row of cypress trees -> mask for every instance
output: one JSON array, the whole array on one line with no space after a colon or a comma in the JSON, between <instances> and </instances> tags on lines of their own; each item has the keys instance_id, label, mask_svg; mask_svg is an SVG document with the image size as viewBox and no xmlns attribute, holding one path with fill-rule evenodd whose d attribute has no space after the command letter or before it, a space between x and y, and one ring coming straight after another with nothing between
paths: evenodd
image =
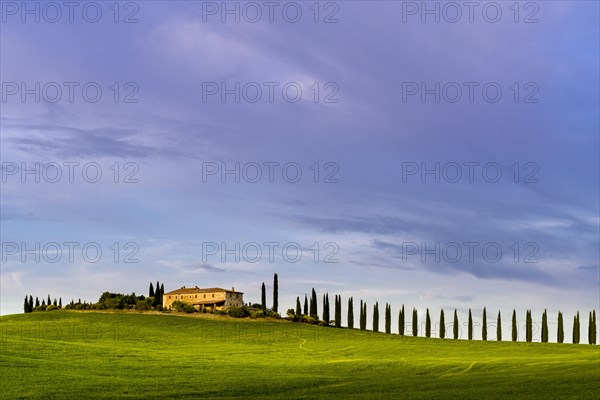
<instances>
[{"instance_id":1,"label":"row of cypress trees","mask_svg":"<svg viewBox=\"0 0 600 400\"><path fill-rule=\"evenodd\" d=\"M273 294L272 311L276 313L278 312L278 276L275 272L273 279ZM267 312L266 287L263 281L261 288L261 307L263 312ZM299 303L296 308L298 310Z\"/></svg>"},{"instance_id":2,"label":"row of cypress trees","mask_svg":"<svg viewBox=\"0 0 600 400\"><path fill-rule=\"evenodd\" d=\"M597 344L597 327L596 310L589 312L588 329L588 344ZM310 299L310 309L308 296L305 295L304 304L304 313L318 320L316 293L313 287ZM526 314L525 335L525 342L533 342L533 321L531 310L527 310ZM359 308L359 330L367 330L367 304L361 298ZM341 327L342 311L342 300L340 295L335 295L334 323L335 327ZM547 310L543 311L540 338L541 342L549 342L548 318ZM398 335L406 335L407 320L403 304L398 315ZM580 343L580 322L579 311L574 317L572 343ZM348 304L347 327L354 330L354 307L353 298L349 297ZM558 316L557 343L564 343L564 329L563 314L559 311ZM391 305L385 304L385 333L391 333L391 324L392 316ZM379 305L377 301L373 307L372 331L379 332ZM459 339L460 327L456 308L453 313L452 334L453 339ZM484 306L482 316L482 341L488 341L488 334L487 310ZM518 330L516 310L513 310L512 316L511 341L518 341ZM442 308L439 319L439 338L446 338L446 326L444 310ZM323 320L329 325L329 298L327 292L323 297ZM418 336L418 312L413 307L411 324L413 336ZM496 319L496 340L502 341L502 321L501 314L499 310ZM425 337L431 337L432 325L429 309L427 309L425 319ZM468 340L473 340L473 320L471 308L469 310L467 328L467 334ZM300 297L296 301L296 314L301 315Z\"/></svg>"},{"instance_id":3,"label":"row of cypress trees","mask_svg":"<svg viewBox=\"0 0 600 400\"><path fill-rule=\"evenodd\" d=\"M47 306L52 305L59 308L62 308L62 298L59 297L58 302L56 298L52 301L50 295L48 295L47 300L42 299L41 304L37 296L34 303L32 295L28 295L30 296L25 296L23 305L24 313L29 313L33 312L36 308L41 306L43 307Z\"/></svg>"},{"instance_id":4,"label":"row of cypress trees","mask_svg":"<svg viewBox=\"0 0 600 400\"><path fill-rule=\"evenodd\" d=\"M153 298L153 302L152 306L156 308L156 307L161 306L163 305L164 285L157 281L156 284L156 289L150 281L148 296Z\"/></svg>"}]
</instances>

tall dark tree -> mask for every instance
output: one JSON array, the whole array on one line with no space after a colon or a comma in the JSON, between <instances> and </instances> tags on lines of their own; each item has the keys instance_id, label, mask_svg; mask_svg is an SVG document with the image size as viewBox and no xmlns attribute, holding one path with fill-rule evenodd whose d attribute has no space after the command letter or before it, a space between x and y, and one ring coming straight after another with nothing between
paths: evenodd
<instances>
[{"instance_id":1,"label":"tall dark tree","mask_svg":"<svg viewBox=\"0 0 600 400\"><path fill-rule=\"evenodd\" d=\"M348 310L347 321L347 325L349 329L354 329L354 322L353 303L353 297L350 297L348 300Z\"/></svg>"},{"instance_id":2,"label":"tall dark tree","mask_svg":"<svg viewBox=\"0 0 600 400\"><path fill-rule=\"evenodd\" d=\"M547 312L545 309L542 316L541 340L541 342L548 342L548 329Z\"/></svg>"},{"instance_id":3,"label":"tall dark tree","mask_svg":"<svg viewBox=\"0 0 600 400\"><path fill-rule=\"evenodd\" d=\"M418 316L417 311L414 307L413 309L412 318L412 335L416 337L418 333Z\"/></svg>"},{"instance_id":4,"label":"tall dark tree","mask_svg":"<svg viewBox=\"0 0 600 400\"><path fill-rule=\"evenodd\" d=\"M312 290L310 302L310 316L316 320L318 317L317 297L315 289L313 288Z\"/></svg>"},{"instance_id":5,"label":"tall dark tree","mask_svg":"<svg viewBox=\"0 0 600 400\"><path fill-rule=\"evenodd\" d=\"M39 307L40 305L40 303L38 298L36 295L35 306L35 307Z\"/></svg>"},{"instance_id":6,"label":"tall dark tree","mask_svg":"<svg viewBox=\"0 0 600 400\"><path fill-rule=\"evenodd\" d=\"M487 341L487 320L486 309L484 306L483 312L482 331L482 339L483 341Z\"/></svg>"},{"instance_id":7,"label":"tall dark tree","mask_svg":"<svg viewBox=\"0 0 600 400\"><path fill-rule=\"evenodd\" d=\"M155 295L154 287L153 286L152 282L150 282L149 287L149 297L154 297Z\"/></svg>"},{"instance_id":8,"label":"tall dark tree","mask_svg":"<svg viewBox=\"0 0 600 400\"><path fill-rule=\"evenodd\" d=\"M47 301L46 303L48 306L52 304L51 301L50 295L48 293Z\"/></svg>"},{"instance_id":9,"label":"tall dark tree","mask_svg":"<svg viewBox=\"0 0 600 400\"><path fill-rule=\"evenodd\" d=\"M592 315L592 320L593 327L592 334L593 344L595 345L597 342L597 326L598 326L596 318L596 310L593 310Z\"/></svg>"},{"instance_id":10,"label":"tall dark tree","mask_svg":"<svg viewBox=\"0 0 600 400\"><path fill-rule=\"evenodd\" d=\"M33 297L30 294L28 304L29 312L32 312L34 307Z\"/></svg>"},{"instance_id":11,"label":"tall dark tree","mask_svg":"<svg viewBox=\"0 0 600 400\"><path fill-rule=\"evenodd\" d=\"M366 328L366 318L365 313L366 303L363 302L363 300L361 300L360 305L360 315L359 322L360 330L365 330Z\"/></svg>"},{"instance_id":12,"label":"tall dark tree","mask_svg":"<svg viewBox=\"0 0 600 400\"><path fill-rule=\"evenodd\" d=\"M329 325L330 321L330 311L328 294L324 294L323 297L323 319L326 325Z\"/></svg>"},{"instance_id":13,"label":"tall dark tree","mask_svg":"<svg viewBox=\"0 0 600 400\"><path fill-rule=\"evenodd\" d=\"M454 312L453 327L453 337L455 340L459 338L459 325L457 313L457 312L456 308Z\"/></svg>"},{"instance_id":14,"label":"tall dark tree","mask_svg":"<svg viewBox=\"0 0 600 400\"><path fill-rule=\"evenodd\" d=\"M390 305L386 303L385 325L385 331L387 334L391 334L391 307Z\"/></svg>"},{"instance_id":15,"label":"tall dark tree","mask_svg":"<svg viewBox=\"0 0 600 400\"><path fill-rule=\"evenodd\" d=\"M575 344L579 344L580 340L580 329L579 312L576 312L578 313L574 316L573 333L573 343Z\"/></svg>"},{"instance_id":16,"label":"tall dark tree","mask_svg":"<svg viewBox=\"0 0 600 400\"><path fill-rule=\"evenodd\" d=\"M527 310L526 315L526 342L532 342L533 338L533 326L531 314L531 310Z\"/></svg>"},{"instance_id":17,"label":"tall dark tree","mask_svg":"<svg viewBox=\"0 0 600 400\"><path fill-rule=\"evenodd\" d=\"M512 320L512 341L515 342L518 340L518 330L517 323L516 310L513 309Z\"/></svg>"},{"instance_id":18,"label":"tall dark tree","mask_svg":"<svg viewBox=\"0 0 600 400\"><path fill-rule=\"evenodd\" d=\"M399 328L399 335L404 336L405 334L405 319L404 306L403 304L399 312L399 318L398 322Z\"/></svg>"},{"instance_id":19,"label":"tall dark tree","mask_svg":"<svg viewBox=\"0 0 600 400\"><path fill-rule=\"evenodd\" d=\"M335 310L335 326L339 328L341 327L342 319L342 312L341 297L340 295L336 295Z\"/></svg>"},{"instance_id":20,"label":"tall dark tree","mask_svg":"<svg viewBox=\"0 0 600 400\"><path fill-rule=\"evenodd\" d=\"M62 308L62 299L63 298L59 297L59 301L58 306L60 308Z\"/></svg>"},{"instance_id":21,"label":"tall dark tree","mask_svg":"<svg viewBox=\"0 0 600 400\"><path fill-rule=\"evenodd\" d=\"M273 304L272 308L274 312L278 312L278 277L277 273L274 274L273 291Z\"/></svg>"},{"instance_id":22,"label":"tall dark tree","mask_svg":"<svg viewBox=\"0 0 600 400\"><path fill-rule=\"evenodd\" d=\"M373 313L373 332L378 332L379 330L379 315L378 302L376 302L374 306Z\"/></svg>"},{"instance_id":23,"label":"tall dark tree","mask_svg":"<svg viewBox=\"0 0 600 400\"><path fill-rule=\"evenodd\" d=\"M308 298L306 294L305 295L303 310L303 315L309 315L308 300Z\"/></svg>"},{"instance_id":24,"label":"tall dark tree","mask_svg":"<svg viewBox=\"0 0 600 400\"><path fill-rule=\"evenodd\" d=\"M593 330L593 320L592 313L590 310L589 314L588 323L588 342L589 344L593 344L592 334Z\"/></svg>"},{"instance_id":25,"label":"tall dark tree","mask_svg":"<svg viewBox=\"0 0 600 400\"><path fill-rule=\"evenodd\" d=\"M297 297L296 302L296 308L295 312L298 316L302 315L302 309L299 297Z\"/></svg>"},{"instance_id":26,"label":"tall dark tree","mask_svg":"<svg viewBox=\"0 0 600 400\"><path fill-rule=\"evenodd\" d=\"M158 301L158 305L163 306L163 296L165 292L164 291L164 284L161 284L160 287L160 293Z\"/></svg>"},{"instance_id":27,"label":"tall dark tree","mask_svg":"<svg viewBox=\"0 0 600 400\"><path fill-rule=\"evenodd\" d=\"M47 304L45 304L45 300L42 300L42 302L41 306L43 307Z\"/></svg>"},{"instance_id":28,"label":"tall dark tree","mask_svg":"<svg viewBox=\"0 0 600 400\"><path fill-rule=\"evenodd\" d=\"M266 287L264 282L263 281L261 288L261 308L263 312L266 312L267 307L266 298Z\"/></svg>"},{"instance_id":29,"label":"tall dark tree","mask_svg":"<svg viewBox=\"0 0 600 400\"><path fill-rule=\"evenodd\" d=\"M54 305L52 306L58 306L57 300L55 297L52 304Z\"/></svg>"},{"instance_id":30,"label":"tall dark tree","mask_svg":"<svg viewBox=\"0 0 600 400\"><path fill-rule=\"evenodd\" d=\"M564 325L562 312L558 311L557 332L557 342L559 343L563 343L564 341Z\"/></svg>"},{"instance_id":31,"label":"tall dark tree","mask_svg":"<svg viewBox=\"0 0 600 400\"><path fill-rule=\"evenodd\" d=\"M471 309L469 309L468 320L468 340L473 340L473 322Z\"/></svg>"},{"instance_id":32,"label":"tall dark tree","mask_svg":"<svg viewBox=\"0 0 600 400\"><path fill-rule=\"evenodd\" d=\"M431 337L431 321L428 307L426 310L425 332L425 336L428 338Z\"/></svg>"},{"instance_id":33,"label":"tall dark tree","mask_svg":"<svg viewBox=\"0 0 600 400\"><path fill-rule=\"evenodd\" d=\"M441 339L444 339L445 337L445 322L444 311L442 308L440 315L440 328L439 335Z\"/></svg>"},{"instance_id":34,"label":"tall dark tree","mask_svg":"<svg viewBox=\"0 0 600 400\"><path fill-rule=\"evenodd\" d=\"M496 339L498 341L502 341L502 336L501 317L501 313L499 310L497 318L497 324L496 328L497 332Z\"/></svg>"},{"instance_id":35,"label":"tall dark tree","mask_svg":"<svg viewBox=\"0 0 600 400\"><path fill-rule=\"evenodd\" d=\"M28 296L25 296L24 300L23 311L25 313L29 313L29 305Z\"/></svg>"}]
</instances>

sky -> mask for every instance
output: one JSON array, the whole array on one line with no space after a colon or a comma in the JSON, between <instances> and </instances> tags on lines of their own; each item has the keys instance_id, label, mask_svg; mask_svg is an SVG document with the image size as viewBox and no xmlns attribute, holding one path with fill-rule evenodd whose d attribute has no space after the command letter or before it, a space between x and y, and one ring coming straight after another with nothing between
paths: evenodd
<instances>
[{"instance_id":1,"label":"sky","mask_svg":"<svg viewBox=\"0 0 600 400\"><path fill-rule=\"evenodd\" d=\"M501 310L507 327L513 308L523 322L528 308L537 320L547 308L551 326L559 309L571 320L574 313L600 309L600 205L599 2L588 1L478 2L470 8L461 2L350 1L327 2L212 2L190 1L75 2L72 10L60 2L3 2L0 28L1 120L1 314L21 313L24 295L96 301L103 291L147 294L149 282L164 282L166 292L184 286L235 288L245 293L245 301L259 302L262 281L270 288L274 272L279 275L280 311L284 312L312 289L372 303L391 303L394 316L400 307L457 310L462 321L471 307L477 322L484 306L493 314Z\"/></svg>"}]
</instances>

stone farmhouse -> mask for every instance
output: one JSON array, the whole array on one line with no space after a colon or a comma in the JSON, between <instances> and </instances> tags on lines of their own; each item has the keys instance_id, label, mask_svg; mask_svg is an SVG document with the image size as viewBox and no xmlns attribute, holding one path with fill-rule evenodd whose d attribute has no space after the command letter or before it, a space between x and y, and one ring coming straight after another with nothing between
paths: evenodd
<instances>
[{"instance_id":1,"label":"stone farmhouse","mask_svg":"<svg viewBox=\"0 0 600 400\"><path fill-rule=\"evenodd\" d=\"M192 288L187 288L184 286L178 289L168 292L163 295L163 307L169 309L174 301L179 301L191 304L198 310L203 308L224 309L233 306L243 306L243 292L235 291L235 288L228 290L220 288L199 288L196 286Z\"/></svg>"}]
</instances>

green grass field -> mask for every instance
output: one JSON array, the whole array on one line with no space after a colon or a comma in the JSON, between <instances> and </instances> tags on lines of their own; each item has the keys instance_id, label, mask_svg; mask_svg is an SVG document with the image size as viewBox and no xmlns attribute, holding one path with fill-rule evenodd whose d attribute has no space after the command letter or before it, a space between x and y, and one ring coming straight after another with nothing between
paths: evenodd
<instances>
[{"instance_id":1,"label":"green grass field","mask_svg":"<svg viewBox=\"0 0 600 400\"><path fill-rule=\"evenodd\" d=\"M182 399L203 398L312 399L319 398L352 399L455 398L466 399L525 398L536 399L600 399L600 347L585 345L465 341L416 338L354 330L327 328L275 321L239 320L191 316L61 311L52 311L0 317L2 329L0 364L1 399Z\"/></svg>"}]
</instances>

